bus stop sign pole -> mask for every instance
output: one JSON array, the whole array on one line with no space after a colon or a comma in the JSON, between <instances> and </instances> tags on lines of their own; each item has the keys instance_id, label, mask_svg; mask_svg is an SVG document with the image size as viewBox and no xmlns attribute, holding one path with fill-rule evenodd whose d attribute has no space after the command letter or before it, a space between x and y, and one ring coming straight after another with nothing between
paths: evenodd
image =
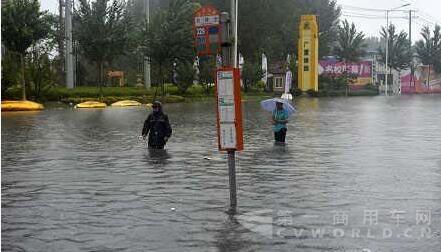
<instances>
[{"instance_id":1,"label":"bus stop sign pole","mask_svg":"<svg viewBox=\"0 0 441 252\"><path fill-rule=\"evenodd\" d=\"M243 133L240 88L240 71L237 67L237 0L231 0L231 12L232 20L227 12L220 13L222 60L222 68L217 69L216 74L216 85L217 123L219 151L227 151L228 157L229 188L230 190L230 206L228 212L231 216L237 213L237 190L236 179L235 152L243 150Z\"/></svg>"},{"instance_id":2,"label":"bus stop sign pole","mask_svg":"<svg viewBox=\"0 0 441 252\"><path fill-rule=\"evenodd\" d=\"M227 151L228 155L229 184L230 188L230 205L229 214L236 214L237 203L235 157L235 151L239 151L243 150L243 133L242 118L240 88L240 72L238 68L227 67L218 69L216 75L216 85L217 123L218 141L219 151Z\"/></svg>"}]
</instances>

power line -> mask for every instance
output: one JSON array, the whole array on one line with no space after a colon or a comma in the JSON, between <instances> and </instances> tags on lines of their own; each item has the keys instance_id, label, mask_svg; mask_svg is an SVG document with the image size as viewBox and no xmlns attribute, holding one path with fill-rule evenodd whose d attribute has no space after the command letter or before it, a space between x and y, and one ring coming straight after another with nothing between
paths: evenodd
<instances>
[{"instance_id":1,"label":"power line","mask_svg":"<svg viewBox=\"0 0 441 252\"><path fill-rule=\"evenodd\" d=\"M435 22L433 23L441 23L437 18L431 15L424 11L420 11L420 13L427 17L431 20Z\"/></svg>"},{"instance_id":2,"label":"power line","mask_svg":"<svg viewBox=\"0 0 441 252\"><path fill-rule=\"evenodd\" d=\"M367 14L358 12L347 11L343 10L343 14L350 15L356 15L361 16L372 17L385 18L384 16L376 15Z\"/></svg>"},{"instance_id":3,"label":"power line","mask_svg":"<svg viewBox=\"0 0 441 252\"><path fill-rule=\"evenodd\" d=\"M340 5L344 8L350 9L361 10L373 12L383 12L387 10L384 9L380 9L366 8L354 6L348 5Z\"/></svg>"},{"instance_id":4,"label":"power line","mask_svg":"<svg viewBox=\"0 0 441 252\"><path fill-rule=\"evenodd\" d=\"M428 19L423 16L420 15L416 17L416 18L420 19L424 22L431 25L436 25L436 22L432 22L432 21Z\"/></svg>"},{"instance_id":5,"label":"power line","mask_svg":"<svg viewBox=\"0 0 441 252\"><path fill-rule=\"evenodd\" d=\"M408 10L396 9L382 9L366 8L354 6L348 5L342 5L340 6L344 8L342 9L350 9L358 11L375 12L387 12L385 11L394 12L408 12Z\"/></svg>"},{"instance_id":6,"label":"power line","mask_svg":"<svg viewBox=\"0 0 441 252\"><path fill-rule=\"evenodd\" d=\"M356 17L364 18L379 19L385 19L385 16L379 15L374 15L362 13L356 12L347 11L343 11L342 14L343 16ZM389 16L389 18L396 19L408 19L408 16L402 17L404 16Z\"/></svg>"},{"instance_id":7,"label":"power line","mask_svg":"<svg viewBox=\"0 0 441 252\"><path fill-rule=\"evenodd\" d=\"M370 13L375 12L383 12L387 11L392 12L408 12L408 10L391 10L383 9L367 8L350 5L342 5L340 6L344 9L341 11L351 14L353 14L357 15L356 17L366 16L367 17L368 15L373 17L372 14L362 13L349 13L352 11L358 11L358 12L362 11ZM424 11L420 10L416 10L413 12L421 12L422 15L424 15L423 19L424 19L429 23L434 24L441 23L437 18L431 15ZM347 14L343 16L348 16ZM348 10L344 10L345 9L350 9Z\"/></svg>"},{"instance_id":8,"label":"power line","mask_svg":"<svg viewBox=\"0 0 441 252\"><path fill-rule=\"evenodd\" d=\"M372 17L360 15L354 15L346 14L342 14L342 16L348 17L359 18L368 19L372 19L381 20L386 18L383 17ZM409 19L406 17L389 17L389 19Z\"/></svg>"}]
</instances>

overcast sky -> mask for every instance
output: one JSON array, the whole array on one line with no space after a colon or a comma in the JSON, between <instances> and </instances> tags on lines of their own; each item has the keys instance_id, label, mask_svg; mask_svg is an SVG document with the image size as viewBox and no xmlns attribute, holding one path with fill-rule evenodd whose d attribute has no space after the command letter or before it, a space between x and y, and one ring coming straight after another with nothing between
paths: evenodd
<instances>
[{"instance_id":1,"label":"overcast sky","mask_svg":"<svg viewBox=\"0 0 441 252\"><path fill-rule=\"evenodd\" d=\"M391 19L390 21L396 25L399 30L405 30L407 33L409 28L408 10L417 10L413 15L412 30L412 39L414 41L420 38L419 32L424 24L433 27L435 23L441 24L441 0L337 0L338 4L342 6L342 20L346 18L350 21L354 22L359 30L363 31L368 36L379 36L379 32L382 26L386 25L385 11L380 10L392 9L408 3L412 5L399 9L408 11L390 12ZM58 0L41 0L41 7L50 11L56 13L58 8Z\"/></svg>"},{"instance_id":2,"label":"overcast sky","mask_svg":"<svg viewBox=\"0 0 441 252\"><path fill-rule=\"evenodd\" d=\"M391 22L397 26L399 30L404 30L408 33L409 25L409 10L413 10L417 11L413 14L412 27L412 40L414 41L421 38L420 33L421 28L425 25L433 28L434 24L436 23L441 25L441 0L340 0L336 1L342 6L342 14L341 19L347 19L355 23L357 27L369 36L379 36L379 32L382 26L386 26L385 12L377 11L370 9L391 9L410 3L411 5L398 9L407 11L398 11L390 12Z\"/></svg>"}]
</instances>

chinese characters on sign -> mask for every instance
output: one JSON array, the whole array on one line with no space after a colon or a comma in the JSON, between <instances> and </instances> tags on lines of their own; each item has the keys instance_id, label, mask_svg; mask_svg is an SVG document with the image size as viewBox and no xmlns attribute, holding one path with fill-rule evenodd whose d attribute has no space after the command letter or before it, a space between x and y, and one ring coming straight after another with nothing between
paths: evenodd
<instances>
[{"instance_id":1,"label":"chinese characters on sign","mask_svg":"<svg viewBox=\"0 0 441 252\"><path fill-rule=\"evenodd\" d=\"M239 73L238 69L223 69L217 71L216 85L217 97L217 105L219 148L223 150L233 149L238 150L242 150L243 146L242 134L241 109L240 100Z\"/></svg>"},{"instance_id":2,"label":"chinese characters on sign","mask_svg":"<svg viewBox=\"0 0 441 252\"><path fill-rule=\"evenodd\" d=\"M319 60L319 75L334 75L338 76L345 73L350 74L356 77L356 81L353 85L364 85L373 82L372 77L372 61L348 62L339 62L332 60Z\"/></svg>"},{"instance_id":3,"label":"chinese characters on sign","mask_svg":"<svg viewBox=\"0 0 441 252\"><path fill-rule=\"evenodd\" d=\"M372 76L372 64L370 61L352 62L339 62L328 60L323 60L319 61L319 70L319 74L333 74L340 75L344 73L354 74L358 77L365 78Z\"/></svg>"},{"instance_id":4,"label":"chinese characters on sign","mask_svg":"<svg viewBox=\"0 0 441 252\"><path fill-rule=\"evenodd\" d=\"M211 6L207 5L202 7L197 10L194 16L194 23L193 25L195 41L195 46L198 56L211 55L215 55L220 52L221 48L220 43L221 43L220 34L220 16L219 11L215 8Z\"/></svg>"}]
</instances>

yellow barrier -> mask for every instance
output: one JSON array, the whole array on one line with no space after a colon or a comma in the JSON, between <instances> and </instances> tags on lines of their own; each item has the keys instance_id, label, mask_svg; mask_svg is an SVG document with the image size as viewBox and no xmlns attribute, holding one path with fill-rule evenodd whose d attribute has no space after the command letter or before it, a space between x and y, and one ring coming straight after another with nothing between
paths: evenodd
<instances>
[{"instance_id":1,"label":"yellow barrier","mask_svg":"<svg viewBox=\"0 0 441 252\"><path fill-rule=\"evenodd\" d=\"M1 110L4 111L31 111L40 110L44 109L44 106L41 104L35 102L29 101L2 101L1 104Z\"/></svg>"},{"instance_id":2,"label":"yellow barrier","mask_svg":"<svg viewBox=\"0 0 441 252\"><path fill-rule=\"evenodd\" d=\"M137 106L141 106L142 104L136 101L130 100L122 100L124 101L119 101L112 104L110 105L113 107L120 107Z\"/></svg>"},{"instance_id":3,"label":"yellow barrier","mask_svg":"<svg viewBox=\"0 0 441 252\"><path fill-rule=\"evenodd\" d=\"M76 105L75 104L75 108L105 108L107 105L104 103L99 102L95 101L89 101L81 103L80 103Z\"/></svg>"}]
</instances>

